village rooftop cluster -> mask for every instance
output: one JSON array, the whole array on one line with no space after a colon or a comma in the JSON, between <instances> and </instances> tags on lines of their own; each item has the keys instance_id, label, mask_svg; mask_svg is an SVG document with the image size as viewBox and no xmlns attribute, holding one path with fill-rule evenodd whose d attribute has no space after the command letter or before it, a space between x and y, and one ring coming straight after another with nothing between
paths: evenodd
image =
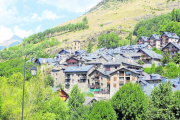
<instances>
[{"instance_id":1,"label":"village rooftop cluster","mask_svg":"<svg viewBox=\"0 0 180 120\"><path fill-rule=\"evenodd\" d=\"M153 88L162 82L170 81L162 76L158 74L148 74L142 71L144 67L151 67L151 64L155 63L156 66L160 65L161 63L160 59L164 56L158 54L151 50L154 47L161 49L163 54L166 49L169 53L172 58L176 53L180 52L180 44L179 37L174 33L165 32L161 35L154 35L154 34L149 37L141 36L140 37L137 42L137 45L129 45L115 48L115 49L100 48L92 53L86 53L86 50L80 50L80 40L73 40L73 49L68 50L64 49L60 50L54 58L38 58L36 61L37 64L46 64L53 67L51 71L51 75L54 79L54 86L58 87L60 84L64 86L64 91L68 93L72 90L73 86L77 84L81 91L86 93L93 92L97 97L105 99L109 99L125 84L130 82L135 83L139 83L146 95L150 95ZM175 90L180 90L180 82L179 78L175 79L171 79L173 84L172 89ZM141 60L145 63L142 65L138 64L138 60Z\"/></svg>"}]
</instances>

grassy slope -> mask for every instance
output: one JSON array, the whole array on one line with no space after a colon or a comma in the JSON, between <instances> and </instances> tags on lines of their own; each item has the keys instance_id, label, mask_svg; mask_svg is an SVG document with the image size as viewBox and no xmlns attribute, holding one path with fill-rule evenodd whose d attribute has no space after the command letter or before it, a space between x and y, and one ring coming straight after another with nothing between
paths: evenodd
<instances>
[{"instance_id":1,"label":"grassy slope","mask_svg":"<svg viewBox=\"0 0 180 120\"><path fill-rule=\"evenodd\" d=\"M166 0L152 0L154 1L148 0L136 0L132 2L123 2L125 3L118 2L109 2L104 5L101 6L95 10L77 18L66 22L62 24L61 24L57 26L61 26L70 23L76 23L82 21L83 17L87 15L89 22L89 29L75 32L68 33L58 36L54 37L61 42L61 45L52 49L55 50L66 47L72 47L72 41L76 39L82 41L81 44L81 48L87 48L87 42L83 42L83 41L87 41L88 36L89 38L94 37L96 40L98 35L95 34L101 34L102 31L106 31L112 29L120 30L119 28L120 24L122 26L121 30L127 30L131 31L137 22L141 19L147 19L152 17L161 15L161 14L170 12L173 8L178 8L179 5L180 7L180 3L177 2L179 1L171 2L167 3ZM107 24L105 23L109 23L111 24L104 25L102 29L99 24ZM123 38L127 36L125 35L121 35L119 36ZM68 39L68 41L67 42L63 42L64 39ZM96 45L97 42L92 43Z\"/></svg>"}]
</instances>

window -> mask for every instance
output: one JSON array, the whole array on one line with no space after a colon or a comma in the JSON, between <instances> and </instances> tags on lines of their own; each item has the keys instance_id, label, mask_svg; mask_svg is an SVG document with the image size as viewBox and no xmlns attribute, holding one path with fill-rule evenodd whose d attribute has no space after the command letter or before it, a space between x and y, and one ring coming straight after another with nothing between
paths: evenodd
<instances>
[{"instance_id":1,"label":"window","mask_svg":"<svg viewBox=\"0 0 180 120\"><path fill-rule=\"evenodd\" d=\"M134 75L132 78L133 82L135 79Z\"/></svg>"},{"instance_id":2,"label":"window","mask_svg":"<svg viewBox=\"0 0 180 120\"><path fill-rule=\"evenodd\" d=\"M81 74L78 74L78 78L80 75Z\"/></svg>"},{"instance_id":3,"label":"window","mask_svg":"<svg viewBox=\"0 0 180 120\"><path fill-rule=\"evenodd\" d=\"M124 77L120 77L120 81L124 81Z\"/></svg>"},{"instance_id":4,"label":"window","mask_svg":"<svg viewBox=\"0 0 180 120\"><path fill-rule=\"evenodd\" d=\"M114 87L116 87L116 83L115 82Z\"/></svg>"},{"instance_id":5,"label":"window","mask_svg":"<svg viewBox=\"0 0 180 120\"><path fill-rule=\"evenodd\" d=\"M103 86L103 83L101 83L101 86Z\"/></svg>"},{"instance_id":6,"label":"window","mask_svg":"<svg viewBox=\"0 0 180 120\"><path fill-rule=\"evenodd\" d=\"M115 69L117 69L117 66L115 66Z\"/></svg>"},{"instance_id":7,"label":"window","mask_svg":"<svg viewBox=\"0 0 180 120\"><path fill-rule=\"evenodd\" d=\"M79 79L78 82L79 84Z\"/></svg>"},{"instance_id":8,"label":"window","mask_svg":"<svg viewBox=\"0 0 180 120\"><path fill-rule=\"evenodd\" d=\"M102 76L101 79L102 80L103 80Z\"/></svg>"},{"instance_id":9,"label":"window","mask_svg":"<svg viewBox=\"0 0 180 120\"><path fill-rule=\"evenodd\" d=\"M116 81L116 77L114 77L114 81Z\"/></svg>"},{"instance_id":10,"label":"window","mask_svg":"<svg viewBox=\"0 0 180 120\"><path fill-rule=\"evenodd\" d=\"M74 83L74 79L72 79L72 83Z\"/></svg>"},{"instance_id":11,"label":"window","mask_svg":"<svg viewBox=\"0 0 180 120\"><path fill-rule=\"evenodd\" d=\"M74 75L75 74L72 74L72 78Z\"/></svg>"},{"instance_id":12,"label":"window","mask_svg":"<svg viewBox=\"0 0 180 120\"><path fill-rule=\"evenodd\" d=\"M56 79L57 81L57 78Z\"/></svg>"},{"instance_id":13,"label":"window","mask_svg":"<svg viewBox=\"0 0 180 120\"><path fill-rule=\"evenodd\" d=\"M56 77L58 75L56 72Z\"/></svg>"}]
</instances>

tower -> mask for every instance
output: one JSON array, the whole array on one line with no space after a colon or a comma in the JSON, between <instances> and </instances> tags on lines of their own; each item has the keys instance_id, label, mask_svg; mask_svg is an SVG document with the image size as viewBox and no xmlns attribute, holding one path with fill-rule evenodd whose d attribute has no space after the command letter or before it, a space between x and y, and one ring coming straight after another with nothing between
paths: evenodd
<instances>
[{"instance_id":1,"label":"tower","mask_svg":"<svg viewBox=\"0 0 180 120\"><path fill-rule=\"evenodd\" d=\"M80 49L80 41L78 40L74 40L73 43L73 51L81 50Z\"/></svg>"}]
</instances>

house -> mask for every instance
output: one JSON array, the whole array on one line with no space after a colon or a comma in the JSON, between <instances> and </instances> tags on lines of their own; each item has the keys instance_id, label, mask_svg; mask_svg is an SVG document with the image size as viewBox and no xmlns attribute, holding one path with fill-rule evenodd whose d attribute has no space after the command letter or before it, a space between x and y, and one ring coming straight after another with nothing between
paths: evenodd
<instances>
[{"instance_id":1,"label":"house","mask_svg":"<svg viewBox=\"0 0 180 120\"><path fill-rule=\"evenodd\" d=\"M71 57L66 60L67 66L83 66L85 62L82 58L82 56L79 60L77 57Z\"/></svg>"},{"instance_id":2,"label":"house","mask_svg":"<svg viewBox=\"0 0 180 120\"><path fill-rule=\"evenodd\" d=\"M75 66L68 67L64 70L65 76L65 82L64 84L66 93L67 91L69 94L72 89L74 85L78 84L78 88L82 89L81 90L81 92L85 92L87 89L89 85L89 78L88 76L91 71L92 71L93 65L90 65L86 66L79 66L73 67Z\"/></svg>"},{"instance_id":3,"label":"house","mask_svg":"<svg viewBox=\"0 0 180 120\"><path fill-rule=\"evenodd\" d=\"M176 35L176 33L165 32L161 35L162 41L161 40L162 46L164 46L170 42L176 42L176 44L179 40L179 36Z\"/></svg>"},{"instance_id":4,"label":"house","mask_svg":"<svg viewBox=\"0 0 180 120\"><path fill-rule=\"evenodd\" d=\"M79 51L75 51L75 55L82 56L86 54L86 50L77 50Z\"/></svg>"},{"instance_id":5,"label":"house","mask_svg":"<svg viewBox=\"0 0 180 120\"><path fill-rule=\"evenodd\" d=\"M148 43L149 37L141 36L140 37L137 42L137 44L143 44Z\"/></svg>"},{"instance_id":6,"label":"house","mask_svg":"<svg viewBox=\"0 0 180 120\"><path fill-rule=\"evenodd\" d=\"M180 44L174 42L170 42L162 48L162 53L164 56L164 52L167 50L171 58L175 56L174 55L177 53L180 53Z\"/></svg>"},{"instance_id":7,"label":"house","mask_svg":"<svg viewBox=\"0 0 180 120\"><path fill-rule=\"evenodd\" d=\"M137 52L140 53L141 53L141 55L140 59L143 61L144 61L145 64L151 64L155 63L157 66L160 62L160 60L163 56L154 52L154 51L146 49L141 49Z\"/></svg>"},{"instance_id":8,"label":"house","mask_svg":"<svg viewBox=\"0 0 180 120\"><path fill-rule=\"evenodd\" d=\"M96 98L92 97L85 97L84 105L87 106L88 105L92 105L92 103L97 101Z\"/></svg>"},{"instance_id":9,"label":"house","mask_svg":"<svg viewBox=\"0 0 180 120\"><path fill-rule=\"evenodd\" d=\"M126 67L127 68L134 69L138 69L136 70L142 69L142 66L136 63L137 62L132 59L133 58L128 57L130 58L125 58L121 56L114 56L111 61L108 62L103 64L105 70L108 71L114 71L118 69Z\"/></svg>"},{"instance_id":10,"label":"house","mask_svg":"<svg viewBox=\"0 0 180 120\"><path fill-rule=\"evenodd\" d=\"M78 40L74 40L73 43L73 50L76 51L80 50L80 41Z\"/></svg>"},{"instance_id":11,"label":"house","mask_svg":"<svg viewBox=\"0 0 180 120\"><path fill-rule=\"evenodd\" d=\"M162 48L161 40L161 36L157 34L155 35L156 34L152 34L149 39L149 43L152 47L156 47L158 49Z\"/></svg>"},{"instance_id":12,"label":"house","mask_svg":"<svg viewBox=\"0 0 180 120\"><path fill-rule=\"evenodd\" d=\"M69 97L69 96L63 89L59 89L57 90L59 97L60 95L60 97L62 101L66 101Z\"/></svg>"},{"instance_id":13,"label":"house","mask_svg":"<svg viewBox=\"0 0 180 120\"><path fill-rule=\"evenodd\" d=\"M70 51L68 50L63 49L57 54L63 55L70 54Z\"/></svg>"},{"instance_id":14,"label":"house","mask_svg":"<svg viewBox=\"0 0 180 120\"><path fill-rule=\"evenodd\" d=\"M44 64L45 65L54 65L55 64L55 60L52 58L37 58L35 61L36 64L40 65Z\"/></svg>"},{"instance_id":15,"label":"house","mask_svg":"<svg viewBox=\"0 0 180 120\"><path fill-rule=\"evenodd\" d=\"M140 75L138 71L137 73L136 70L125 68L122 68L118 69L115 71L109 74L110 76L110 99L122 86L123 85L130 82L135 83L136 83L137 79L138 81L138 76Z\"/></svg>"},{"instance_id":16,"label":"house","mask_svg":"<svg viewBox=\"0 0 180 120\"><path fill-rule=\"evenodd\" d=\"M55 67L51 69L51 76L53 77L54 81L54 86L59 86L59 84L63 84L62 85L64 84L64 79L65 77L64 70L67 68L63 65L59 65L55 66Z\"/></svg>"},{"instance_id":17,"label":"house","mask_svg":"<svg viewBox=\"0 0 180 120\"><path fill-rule=\"evenodd\" d=\"M96 69L92 71L89 75L89 86L90 84L89 88L92 89L97 89L101 90L99 89L105 89L103 90L107 89L110 89L110 79L109 75L111 72L112 71L108 71L108 72L103 69Z\"/></svg>"}]
</instances>

